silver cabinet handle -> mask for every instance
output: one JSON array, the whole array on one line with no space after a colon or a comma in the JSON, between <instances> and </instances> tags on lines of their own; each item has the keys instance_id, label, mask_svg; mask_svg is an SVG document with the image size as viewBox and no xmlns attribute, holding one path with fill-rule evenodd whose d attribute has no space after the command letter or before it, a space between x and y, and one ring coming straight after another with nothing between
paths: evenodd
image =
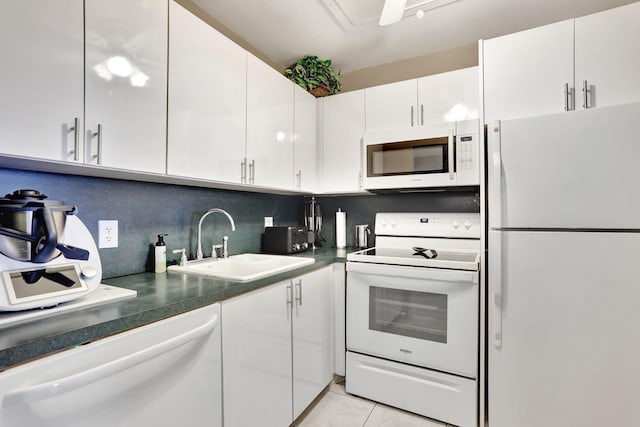
<instances>
[{"instance_id":1,"label":"silver cabinet handle","mask_svg":"<svg viewBox=\"0 0 640 427\"><path fill-rule=\"evenodd\" d=\"M414 125L414 106L412 105L410 109L410 117L411 127L415 126Z\"/></svg>"},{"instance_id":2,"label":"silver cabinet handle","mask_svg":"<svg viewBox=\"0 0 640 427\"><path fill-rule=\"evenodd\" d=\"M242 184L247 183L247 174L246 176L247 168L247 160L245 157L241 163L241 178L240 180Z\"/></svg>"},{"instance_id":3,"label":"silver cabinet handle","mask_svg":"<svg viewBox=\"0 0 640 427\"><path fill-rule=\"evenodd\" d=\"M302 172L300 169L297 174L296 172L296 187L299 191L301 188L301 178Z\"/></svg>"},{"instance_id":4,"label":"silver cabinet handle","mask_svg":"<svg viewBox=\"0 0 640 427\"><path fill-rule=\"evenodd\" d=\"M588 84L587 80L583 80L583 89L582 87L583 94L583 108L585 109L592 108L593 106L593 102L589 103L589 96L590 94L592 98L592 89Z\"/></svg>"},{"instance_id":5,"label":"silver cabinet handle","mask_svg":"<svg viewBox=\"0 0 640 427\"><path fill-rule=\"evenodd\" d=\"M249 183L251 184L255 184L255 159L253 159L249 165Z\"/></svg>"},{"instance_id":6,"label":"silver cabinet handle","mask_svg":"<svg viewBox=\"0 0 640 427\"><path fill-rule=\"evenodd\" d=\"M290 283L286 286L287 296L287 305L291 305L292 308L293 306L293 296L292 283L290 280Z\"/></svg>"},{"instance_id":7,"label":"silver cabinet handle","mask_svg":"<svg viewBox=\"0 0 640 427\"><path fill-rule=\"evenodd\" d=\"M421 122L421 123L419 124L424 125L424 104L421 104L420 106Z\"/></svg>"},{"instance_id":8,"label":"silver cabinet handle","mask_svg":"<svg viewBox=\"0 0 640 427\"><path fill-rule=\"evenodd\" d=\"M564 88L564 92L565 104L564 111L571 111L575 110L575 104L574 93L573 88L570 88L568 83L565 83Z\"/></svg>"},{"instance_id":9,"label":"silver cabinet handle","mask_svg":"<svg viewBox=\"0 0 640 427\"><path fill-rule=\"evenodd\" d=\"M98 123L97 128L97 132L93 133L92 136L97 138L97 154L92 157L97 159L97 164L100 165L102 164L102 125Z\"/></svg>"},{"instance_id":10,"label":"silver cabinet handle","mask_svg":"<svg viewBox=\"0 0 640 427\"><path fill-rule=\"evenodd\" d=\"M296 301L297 301L299 306L302 306L302 281L300 278L295 284L295 286L297 290L297 294Z\"/></svg>"},{"instance_id":11,"label":"silver cabinet handle","mask_svg":"<svg viewBox=\"0 0 640 427\"><path fill-rule=\"evenodd\" d=\"M75 116L74 120L74 124L72 128L69 129L74 132L74 158L75 162L80 160L79 155L79 118Z\"/></svg>"}]
</instances>

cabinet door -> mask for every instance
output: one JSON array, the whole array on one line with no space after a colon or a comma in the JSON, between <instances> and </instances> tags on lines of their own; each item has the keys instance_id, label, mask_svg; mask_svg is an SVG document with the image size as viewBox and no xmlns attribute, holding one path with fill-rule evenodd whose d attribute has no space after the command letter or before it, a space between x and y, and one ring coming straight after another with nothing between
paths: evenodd
<instances>
[{"instance_id":1,"label":"cabinet door","mask_svg":"<svg viewBox=\"0 0 640 427\"><path fill-rule=\"evenodd\" d=\"M366 130L371 131L402 127L418 126L417 103L417 80L413 79L372 87L365 89L366 97Z\"/></svg>"},{"instance_id":2,"label":"cabinet door","mask_svg":"<svg viewBox=\"0 0 640 427\"><path fill-rule=\"evenodd\" d=\"M85 26L86 36L85 75L86 88L85 97L85 158L87 163L146 172L164 173L166 158L166 117L168 1L128 0L114 0L106 2L98 0L85 0Z\"/></svg>"},{"instance_id":3,"label":"cabinet door","mask_svg":"<svg viewBox=\"0 0 640 427\"><path fill-rule=\"evenodd\" d=\"M263 186L293 189L293 144L292 140L293 126L293 83L269 66L249 53L247 64L247 155L249 183Z\"/></svg>"},{"instance_id":4,"label":"cabinet door","mask_svg":"<svg viewBox=\"0 0 640 427\"><path fill-rule=\"evenodd\" d=\"M563 112L565 108L565 83L569 88L573 88L573 42L574 20L567 20L553 24L489 40L483 41L484 95L485 123L498 119L507 119Z\"/></svg>"},{"instance_id":5,"label":"cabinet door","mask_svg":"<svg viewBox=\"0 0 640 427\"><path fill-rule=\"evenodd\" d=\"M83 0L62 0L54 2L43 0L3 1L0 16L0 55L2 59L0 89L0 153L66 161L82 161L83 77ZM74 129L74 121L77 117L80 127Z\"/></svg>"},{"instance_id":6,"label":"cabinet door","mask_svg":"<svg viewBox=\"0 0 640 427\"><path fill-rule=\"evenodd\" d=\"M333 348L332 319L333 268L329 266L293 280L294 292L293 330L292 334L293 352L293 419L297 418L303 411L331 381L333 372Z\"/></svg>"},{"instance_id":7,"label":"cabinet door","mask_svg":"<svg viewBox=\"0 0 640 427\"><path fill-rule=\"evenodd\" d=\"M420 125L427 125L479 118L480 103L479 98L479 83L478 66L424 77L418 79L418 105L417 120Z\"/></svg>"},{"instance_id":8,"label":"cabinet door","mask_svg":"<svg viewBox=\"0 0 640 427\"><path fill-rule=\"evenodd\" d=\"M640 101L640 48L640 1L628 5L576 19L575 24L575 63L576 97L577 108L584 108L584 94L583 87L586 80L589 92L588 107L599 107Z\"/></svg>"},{"instance_id":9,"label":"cabinet door","mask_svg":"<svg viewBox=\"0 0 640 427\"><path fill-rule=\"evenodd\" d=\"M294 118L294 133L293 137L294 157L295 188L298 190L311 192L315 191L316 181L316 147L317 129L316 98L297 85L294 85L294 101L295 105Z\"/></svg>"},{"instance_id":10,"label":"cabinet door","mask_svg":"<svg viewBox=\"0 0 640 427\"><path fill-rule=\"evenodd\" d=\"M360 90L331 96L322 99L322 169L321 173L322 179L321 188L323 192L352 192L361 190L362 152L362 140L365 128L364 107L364 90Z\"/></svg>"},{"instance_id":11,"label":"cabinet door","mask_svg":"<svg viewBox=\"0 0 640 427\"><path fill-rule=\"evenodd\" d=\"M223 330L223 373L224 427L245 427L249 426L276 427L288 426L292 422L291 321L291 306L292 294L290 282L287 281L223 303L222 308Z\"/></svg>"},{"instance_id":12,"label":"cabinet door","mask_svg":"<svg viewBox=\"0 0 640 427\"><path fill-rule=\"evenodd\" d=\"M246 110L246 51L181 6L172 1L170 7L168 121L168 137L167 170L169 174L231 182L241 182L241 168L245 155Z\"/></svg>"}]
</instances>

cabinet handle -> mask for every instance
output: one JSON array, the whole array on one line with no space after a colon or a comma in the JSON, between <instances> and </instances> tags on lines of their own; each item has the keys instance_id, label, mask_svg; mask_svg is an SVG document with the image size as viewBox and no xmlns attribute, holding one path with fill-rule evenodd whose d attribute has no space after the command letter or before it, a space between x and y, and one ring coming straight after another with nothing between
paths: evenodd
<instances>
[{"instance_id":1,"label":"cabinet handle","mask_svg":"<svg viewBox=\"0 0 640 427\"><path fill-rule=\"evenodd\" d=\"M97 137L97 154L92 157L97 159L97 164L100 165L102 164L102 125L98 123L97 128L97 132L93 133L93 137Z\"/></svg>"},{"instance_id":2,"label":"cabinet handle","mask_svg":"<svg viewBox=\"0 0 640 427\"><path fill-rule=\"evenodd\" d=\"M290 283L286 286L287 296L287 305L291 305L292 308L293 306L293 294L292 283L290 280Z\"/></svg>"},{"instance_id":3,"label":"cabinet handle","mask_svg":"<svg viewBox=\"0 0 640 427\"><path fill-rule=\"evenodd\" d=\"M574 94L573 88L570 88L568 83L565 83L564 88L565 106L564 110L567 111L571 111L575 110L575 102L573 94Z\"/></svg>"},{"instance_id":4,"label":"cabinet handle","mask_svg":"<svg viewBox=\"0 0 640 427\"><path fill-rule=\"evenodd\" d=\"M218 327L219 315L214 315L211 319L189 331L136 352L108 362L68 376L45 383L27 387L7 393L4 398L5 405L27 404L64 394L118 373L182 346L205 336Z\"/></svg>"},{"instance_id":5,"label":"cabinet handle","mask_svg":"<svg viewBox=\"0 0 640 427\"><path fill-rule=\"evenodd\" d=\"M583 80L583 89L582 87L583 94L583 108L585 109L592 108L593 106L593 102L589 103L589 97L590 93L592 96L592 90L588 84L587 80Z\"/></svg>"},{"instance_id":6,"label":"cabinet handle","mask_svg":"<svg viewBox=\"0 0 640 427\"><path fill-rule=\"evenodd\" d=\"M296 185L298 190L302 189L301 188L301 178L302 172L300 169L296 175L297 183Z\"/></svg>"},{"instance_id":7,"label":"cabinet handle","mask_svg":"<svg viewBox=\"0 0 640 427\"><path fill-rule=\"evenodd\" d=\"M253 159L249 165L249 183L251 184L255 184L255 159Z\"/></svg>"},{"instance_id":8,"label":"cabinet handle","mask_svg":"<svg viewBox=\"0 0 640 427\"><path fill-rule=\"evenodd\" d=\"M302 281L300 278L295 284L295 288L296 286L298 293L297 291L298 296L296 298L297 303L298 301L299 306L302 306Z\"/></svg>"},{"instance_id":9,"label":"cabinet handle","mask_svg":"<svg viewBox=\"0 0 640 427\"><path fill-rule=\"evenodd\" d=\"M421 123L419 124L424 125L424 104L421 104L420 106L421 122Z\"/></svg>"},{"instance_id":10,"label":"cabinet handle","mask_svg":"<svg viewBox=\"0 0 640 427\"><path fill-rule=\"evenodd\" d=\"M415 126L414 125L414 106L412 105L410 109L410 117L411 127Z\"/></svg>"},{"instance_id":11,"label":"cabinet handle","mask_svg":"<svg viewBox=\"0 0 640 427\"><path fill-rule=\"evenodd\" d=\"M246 173L247 165L247 160L245 157L244 159L241 163L241 180L240 178L241 183L245 184L247 179Z\"/></svg>"},{"instance_id":12,"label":"cabinet handle","mask_svg":"<svg viewBox=\"0 0 640 427\"><path fill-rule=\"evenodd\" d=\"M79 118L75 116L74 120L74 124L72 128L71 129L74 133L74 158L75 162L80 160L79 155Z\"/></svg>"}]
</instances>

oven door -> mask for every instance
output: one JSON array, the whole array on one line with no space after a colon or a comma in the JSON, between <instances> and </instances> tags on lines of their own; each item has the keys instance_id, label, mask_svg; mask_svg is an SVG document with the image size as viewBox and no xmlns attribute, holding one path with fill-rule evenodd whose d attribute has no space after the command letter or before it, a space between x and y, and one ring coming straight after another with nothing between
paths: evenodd
<instances>
[{"instance_id":1,"label":"oven door","mask_svg":"<svg viewBox=\"0 0 640 427\"><path fill-rule=\"evenodd\" d=\"M469 271L351 262L347 262L347 350L456 374L470 378L477 377L479 288L477 271Z\"/></svg>"}]
</instances>

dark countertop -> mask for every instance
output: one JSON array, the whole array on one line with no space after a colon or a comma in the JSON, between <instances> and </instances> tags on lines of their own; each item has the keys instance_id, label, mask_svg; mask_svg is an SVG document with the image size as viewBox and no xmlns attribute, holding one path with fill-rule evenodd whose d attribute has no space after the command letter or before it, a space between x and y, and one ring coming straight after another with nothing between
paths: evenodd
<instances>
[{"instance_id":1,"label":"dark countertop","mask_svg":"<svg viewBox=\"0 0 640 427\"><path fill-rule=\"evenodd\" d=\"M244 283L233 282L211 278L172 272L160 274L150 273L143 273L102 280L106 284L136 290L137 297L86 308L81 308L17 324L0 327L0 371L28 361L77 346L211 304L311 272L333 263L346 261L346 253L354 251L355 247L340 250L333 248L323 248L298 255L315 258L315 263L266 278Z\"/></svg>"}]
</instances>

